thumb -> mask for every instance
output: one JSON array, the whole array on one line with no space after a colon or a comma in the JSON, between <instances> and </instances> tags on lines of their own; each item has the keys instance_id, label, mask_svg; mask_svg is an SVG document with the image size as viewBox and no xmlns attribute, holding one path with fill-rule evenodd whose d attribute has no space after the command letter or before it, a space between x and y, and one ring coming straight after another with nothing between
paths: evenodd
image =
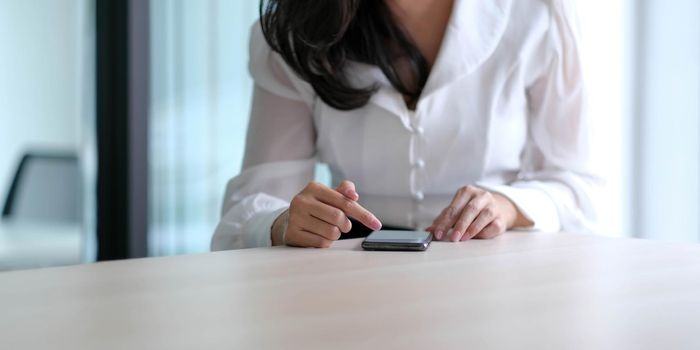
<instances>
[{"instance_id":1,"label":"thumb","mask_svg":"<svg viewBox=\"0 0 700 350\"><path fill-rule=\"evenodd\" d=\"M356 192L354 183L350 181L346 180L341 182L339 186L336 189L336 191L342 194L349 199L355 201L359 200L359 194Z\"/></svg>"}]
</instances>

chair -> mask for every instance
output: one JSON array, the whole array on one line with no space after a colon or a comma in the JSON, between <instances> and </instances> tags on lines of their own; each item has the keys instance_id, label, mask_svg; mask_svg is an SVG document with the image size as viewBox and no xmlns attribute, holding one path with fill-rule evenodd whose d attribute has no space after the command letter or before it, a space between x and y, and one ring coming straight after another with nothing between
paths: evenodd
<instances>
[{"instance_id":1,"label":"chair","mask_svg":"<svg viewBox=\"0 0 700 350\"><path fill-rule=\"evenodd\" d=\"M27 153L21 159L7 195L1 218L16 221L31 221L79 224L82 220L82 182L82 178L77 155L70 154Z\"/></svg>"}]
</instances>

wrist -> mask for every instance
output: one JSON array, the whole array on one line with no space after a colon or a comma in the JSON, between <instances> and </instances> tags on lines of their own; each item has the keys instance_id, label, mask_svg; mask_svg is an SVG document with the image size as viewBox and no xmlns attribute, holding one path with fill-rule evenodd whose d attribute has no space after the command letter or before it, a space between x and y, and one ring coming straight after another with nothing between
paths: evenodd
<instances>
[{"instance_id":1,"label":"wrist","mask_svg":"<svg viewBox=\"0 0 700 350\"><path fill-rule=\"evenodd\" d=\"M512 228L521 227L531 226L532 224L519 210L511 200L501 194L492 192L496 200L499 204L499 207L503 208L506 224L508 229Z\"/></svg>"},{"instance_id":2,"label":"wrist","mask_svg":"<svg viewBox=\"0 0 700 350\"><path fill-rule=\"evenodd\" d=\"M285 237L284 237L287 227L289 212L288 208L282 212L274 221L270 229L270 235L272 246L283 245L285 244Z\"/></svg>"}]
</instances>

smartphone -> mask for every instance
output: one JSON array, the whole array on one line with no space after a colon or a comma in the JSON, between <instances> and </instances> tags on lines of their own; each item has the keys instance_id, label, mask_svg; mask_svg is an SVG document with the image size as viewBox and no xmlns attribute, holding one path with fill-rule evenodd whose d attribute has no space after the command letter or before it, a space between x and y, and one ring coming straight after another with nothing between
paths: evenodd
<instances>
[{"instance_id":1,"label":"smartphone","mask_svg":"<svg viewBox=\"0 0 700 350\"><path fill-rule=\"evenodd\" d=\"M399 251L425 251L429 246L432 239L432 234L424 231L410 231L388 230L382 230L371 233L362 243L362 248L366 250Z\"/></svg>"}]
</instances>

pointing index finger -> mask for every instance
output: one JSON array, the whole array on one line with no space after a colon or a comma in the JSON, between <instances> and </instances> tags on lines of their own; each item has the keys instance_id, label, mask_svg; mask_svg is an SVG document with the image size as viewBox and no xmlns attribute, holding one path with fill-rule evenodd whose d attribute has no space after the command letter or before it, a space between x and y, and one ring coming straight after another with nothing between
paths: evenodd
<instances>
[{"instance_id":1,"label":"pointing index finger","mask_svg":"<svg viewBox=\"0 0 700 350\"><path fill-rule=\"evenodd\" d=\"M374 230L379 230L383 224L369 211L356 202L348 198L334 190L328 189L317 194L317 199L322 202L337 208L344 212L348 216L353 218L368 227Z\"/></svg>"}]
</instances>

